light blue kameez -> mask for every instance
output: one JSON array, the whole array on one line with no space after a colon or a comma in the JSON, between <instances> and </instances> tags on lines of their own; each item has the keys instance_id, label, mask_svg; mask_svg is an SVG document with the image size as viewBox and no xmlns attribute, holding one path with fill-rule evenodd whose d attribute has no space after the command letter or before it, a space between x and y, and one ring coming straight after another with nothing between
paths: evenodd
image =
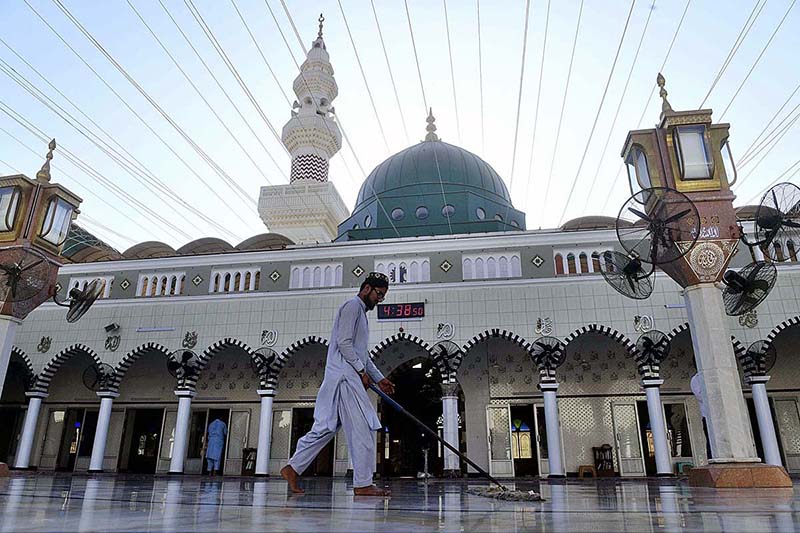
<instances>
[{"instance_id":1,"label":"light blue kameez","mask_svg":"<svg viewBox=\"0 0 800 533\"><path fill-rule=\"evenodd\" d=\"M227 426L223 421L217 418L209 425L207 430L208 436L208 440L206 452L206 457L209 470L219 470L223 450L227 433Z\"/></svg>"},{"instance_id":2,"label":"light blue kameez","mask_svg":"<svg viewBox=\"0 0 800 533\"><path fill-rule=\"evenodd\" d=\"M314 413L314 424L309 432L298 441L297 448L289 463L295 471L301 474L313 461L319 452L328 444L340 427L344 429L354 473L354 487L371 486L376 462L375 432L381 428L381 423L357 372L365 369L372 380L378 382L385 378L368 356L369 331L365 304L358 295L343 304L337 311L330 340L324 378L317 396Z\"/></svg>"}]
</instances>

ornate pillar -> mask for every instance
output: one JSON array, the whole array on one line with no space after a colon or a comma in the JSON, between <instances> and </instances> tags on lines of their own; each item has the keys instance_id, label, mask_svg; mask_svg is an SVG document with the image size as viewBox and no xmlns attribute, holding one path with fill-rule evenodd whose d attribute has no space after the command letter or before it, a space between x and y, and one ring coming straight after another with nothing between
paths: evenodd
<instances>
[{"instance_id":1,"label":"ornate pillar","mask_svg":"<svg viewBox=\"0 0 800 533\"><path fill-rule=\"evenodd\" d=\"M255 474L257 476L269 476L269 466L273 412L273 404L275 392L274 388L265 388L257 391L261 398L260 413Z\"/></svg>"},{"instance_id":2,"label":"ornate pillar","mask_svg":"<svg viewBox=\"0 0 800 533\"><path fill-rule=\"evenodd\" d=\"M549 473L548 477L553 478L561 478L565 477L565 471L562 458L561 437L559 414L557 400L557 392L559 385L557 382L543 382L538 385L543 393L547 436L548 456Z\"/></svg>"},{"instance_id":3,"label":"ornate pillar","mask_svg":"<svg viewBox=\"0 0 800 533\"><path fill-rule=\"evenodd\" d=\"M458 383L442 383L442 392L443 424L444 440L457 449L460 449L458 429L458 397L457 393ZM449 449L444 447L444 477L460 477L461 474L459 457Z\"/></svg>"},{"instance_id":4,"label":"ornate pillar","mask_svg":"<svg viewBox=\"0 0 800 533\"><path fill-rule=\"evenodd\" d=\"M656 469L658 476L669 476L673 475L672 461L667 438L666 427L660 395L660 386L664 383L664 379L643 379L642 384L646 393L648 411L655 450Z\"/></svg>"},{"instance_id":5,"label":"ornate pillar","mask_svg":"<svg viewBox=\"0 0 800 533\"><path fill-rule=\"evenodd\" d=\"M180 389L173 392L178 398L178 409L176 419L175 436L169 470L169 474L182 474L184 470L184 464L187 451L188 439L188 434L192 399L196 394L194 390Z\"/></svg>"},{"instance_id":6,"label":"ornate pillar","mask_svg":"<svg viewBox=\"0 0 800 533\"><path fill-rule=\"evenodd\" d=\"M103 468L103 462L109 426L114 398L118 397L119 393L108 391L101 391L96 393L101 400L96 429L92 450L89 469L90 473L102 472Z\"/></svg>"},{"instance_id":7,"label":"ornate pillar","mask_svg":"<svg viewBox=\"0 0 800 533\"><path fill-rule=\"evenodd\" d=\"M15 462L14 469L26 469L30 468L30 459L40 410L43 399L47 397L48 393L38 392L26 392L26 395L29 399L28 408L24 420L23 429Z\"/></svg>"},{"instance_id":8,"label":"ornate pillar","mask_svg":"<svg viewBox=\"0 0 800 533\"><path fill-rule=\"evenodd\" d=\"M783 466L780 454L771 411L769 406L769 402L766 390L766 384L770 378L769 376L750 376L746 378L746 382L750 384L763 448L765 463L777 466Z\"/></svg>"}]
</instances>

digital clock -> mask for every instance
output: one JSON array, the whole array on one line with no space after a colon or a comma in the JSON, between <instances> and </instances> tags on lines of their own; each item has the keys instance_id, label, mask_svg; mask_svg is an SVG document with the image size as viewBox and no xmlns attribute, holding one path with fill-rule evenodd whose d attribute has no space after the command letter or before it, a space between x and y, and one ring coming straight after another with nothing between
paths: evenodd
<instances>
[{"instance_id":1,"label":"digital clock","mask_svg":"<svg viewBox=\"0 0 800 533\"><path fill-rule=\"evenodd\" d=\"M378 320L384 320L413 319L423 319L425 310L423 301L416 303L404 303L378 304L377 308Z\"/></svg>"}]
</instances>

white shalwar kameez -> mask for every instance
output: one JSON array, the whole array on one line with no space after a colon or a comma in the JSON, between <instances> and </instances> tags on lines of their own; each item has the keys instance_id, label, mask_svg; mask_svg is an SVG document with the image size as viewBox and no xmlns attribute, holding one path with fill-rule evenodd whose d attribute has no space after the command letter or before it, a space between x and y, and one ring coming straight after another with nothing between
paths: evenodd
<instances>
[{"instance_id":1,"label":"white shalwar kameez","mask_svg":"<svg viewBox=\"0 0 800 533\"><path fill-rule=\"evenodd\" d=\"M357 296L342 304L335 318L328 351L324 378L317 396L314 413L314 423L310 431L298 441L296 450L288 464L301 475L341 427L344 431L353 468L354 488L372 486L376 463L376 433L382 426L358 373L365 369L372 381L377 382L385 378L368 356L368 323L365 303Z\"/></svg>"}]
</instances>

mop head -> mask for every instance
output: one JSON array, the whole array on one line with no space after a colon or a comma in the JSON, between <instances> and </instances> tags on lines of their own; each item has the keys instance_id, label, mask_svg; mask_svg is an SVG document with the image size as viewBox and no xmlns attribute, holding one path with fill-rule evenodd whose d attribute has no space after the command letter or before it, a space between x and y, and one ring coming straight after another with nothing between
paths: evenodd
<instances>
[{"instance_id":1,"label":"mop head","mask_svg":"<svg viewBox=\"0 0 800 533\"><path fill-rule=\"evenodd\" d=\"M503 500L516 501L544 501L540 494L532 490L528 491L510 490L492 486L493 487L471 487L467 489L467 493L479 496Z\"/></svg>"}]
</instances>

